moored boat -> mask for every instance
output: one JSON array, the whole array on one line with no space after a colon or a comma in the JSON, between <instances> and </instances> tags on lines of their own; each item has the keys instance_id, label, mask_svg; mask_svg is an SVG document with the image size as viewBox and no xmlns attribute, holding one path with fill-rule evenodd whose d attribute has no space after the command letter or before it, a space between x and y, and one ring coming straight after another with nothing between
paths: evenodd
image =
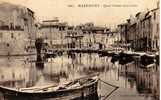
<instances>
[{"instance_id":1,"label":"moored boat","mask_svg":"<svg viewBox=\"0 0 161 100\"><path fill-rule=\"evenodd\" d=\"M140 67L143 68L147 68L145 69L151 68L157 66L155 65L157 64L153 63L148 65L142 65L141 63Z\"/></svg>"},{"instance_id":2,"label":"moored boat","mask_svg":"<svg viewBox=\"0 0 161 100\"><path fill-rule=\"evenodd\" d=\"M15 89L2 86L0 86L0 90L2 93L5 99L10 100L47 100L51 98L58 100L65 100L78 99L85 100L98 100L97 89L98 80L99 80L97 76L93 77L86 77L80 78L62 85L60 86L61 85L56 86L54 85L42 87L24 88L18 88L20 89L13 88Z\"/></svg>"}]
</instances>

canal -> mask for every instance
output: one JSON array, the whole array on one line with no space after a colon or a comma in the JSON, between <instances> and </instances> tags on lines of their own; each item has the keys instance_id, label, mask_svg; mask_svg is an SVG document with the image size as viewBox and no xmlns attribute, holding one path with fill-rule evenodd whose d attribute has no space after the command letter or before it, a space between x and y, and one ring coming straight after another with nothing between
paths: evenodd
<instances>
[{"instance_id":1,"label":"canal","mask_svg":"<svg viewBox=\"0 0 161 100\"><path fill-rule=\"evenodd\" d=\"M121 65L117 62L113 63L111 61L111 57L101 57L97 54L86 54L78 53L76 54L66 55L60 56L53 58L43 59L39 59L38 60L36 56L14 57L1 57L0 60L0 85L2 85L7 87L18 88L23 88L37 86L42 86L54 84L56 85L61 84L70 80L74 80L75 79L83 76L87 76L94 73L100 73L99 77L101 80L98 85L98 95L100 99L101 100L159 100L159 65L157 65L157 64L152 67L148 68L141 68L139 61L134 61L130 63L125 65ZM107 83L120 87L110 95L107 95L116 88L107 84L105 83ZM3 97L3 93L1 93L0 98L0 100L9 100Z\"/></svg>"}]
</instances>

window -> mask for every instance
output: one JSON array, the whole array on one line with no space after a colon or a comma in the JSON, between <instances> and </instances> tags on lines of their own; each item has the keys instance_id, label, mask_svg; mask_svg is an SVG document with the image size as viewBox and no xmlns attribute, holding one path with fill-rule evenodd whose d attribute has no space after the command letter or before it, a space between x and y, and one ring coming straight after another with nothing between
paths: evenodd
<instances>
[{"instance_id":1,"label":"window","mask_svg":"<svg viewBox=\"0 0 161 100\"><path fill-rule=\"evenodd\" d=\"M156 18L156 12L154 12L154 21Z\"/></svg>"},{"instance_id":2,"label":"window","mask_svg":"<svg viewBox=\"0 0 161 100\"><path fill-rule=\"evenodd\" d=\"M159 31L159 25L158 23L156 28L158 28L156 30L158 34Z\"/></svg>"},{"instance_id":3,"label":"window","mask_svg":"<svg viewBox=\"0 0 161 100\"><path fill-rule=\"evenodd\" d=\"M27 26L28 24L26 23L28 23L26 18L24 18L24 25Z\"/></svg>"},{"instance_id":4,"label":"window","mask_svg":"<svg viewBox=\"0 0 161 100\"><path fill-rule=\"evenodd\" d=\"M11 38L14 38L14 34L12 32L11 34Z\"/></svg>"},{"instance_id":5,"label":"window","mask_svg":"<svg viewBox=\"0 0 161 100\"><path fill-rule=\"evenodd\" d=\"M8 46L6 47L9 47L9 43L5 44Z\"/></svg>"},{"instance_id":6,"label":"window","mask_svg":"<svg viewBox=\"0 0 161 100\"><path fill-rule=\"evenodd\" d=\"M3 37L3 33L0 33L0 39L4 38Z\"/></svg>"},{"instance_id":7,"label":"window","mask_svg":"<svg viewBox=\"0 0 161 100\"><path fill-rule=\"evenodd\" d=\"M153 48L155 48L155 41L153 39Z\"/></svg>"},{"instance_id":8,"label":"window","mask_svg":"<svg viewBox=\"0 0 161 100\"><path fill-rule=\"evenodd\" d=\"M14 27L13 23L10 23L10 28L13 29L14 29Z\"/></svg>"},{"instance_id":9,"label":"window","mask_svg":"<svg viewBox=\"0 0 161 100\"><path fill-rule=\"evenodd\" d=\"M158 41L156 39L156 48L158 48Z\"/></svg>"},{"instance_id":10,"label":"window","mask_svg":"<svg viewBox=\"0 0 161 100\"><path fill-rule=\"evenodd\" d=\"M15 77L15 73L13 71L12 76L14 79Z\"/></svg>"},{"instance_id":11,"label":"window","mask_svg":"<svg viewBox=\"0 0 161 100\"><path fill-rule=\"evenodd\" d=\"M4 75L1 75L1 79L4 79Z\"/></svg>"},{"instance_id":12,"label":"window","mask_svg":"<svg viewBox=\"0 0 161 100\"><path fill-rule=\"evenodd\" d=\"M65 28L65 27L63 27L62 29L64 32Z\"/></svg>"},{"instance_id":13,"label":"window","mask_svg":"<svg viewBox=\"0 0 161 100\"><path fill-rule=\"evenodd\" d=\"M59 27L59 31L63 30L61 29L63 28Z\"/></svg>"}]
</instances>

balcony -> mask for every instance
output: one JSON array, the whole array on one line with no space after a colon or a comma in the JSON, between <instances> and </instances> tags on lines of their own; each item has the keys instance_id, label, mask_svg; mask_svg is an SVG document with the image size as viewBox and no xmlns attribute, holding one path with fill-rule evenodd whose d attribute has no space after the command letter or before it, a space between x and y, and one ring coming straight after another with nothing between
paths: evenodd
<instances>
[{"instance_id":1,"label":"balcony","mask_svg":"<svg viewBox=\"0 0 161 100\"><path fill-rule=\"evenodd\" d=\"M21 26L10 27L7 25L2 25L4 26L0 26L0 30L6 30L10 31L8 30L19 31L24 31L23 27L22 29Z\"/></svg>"}]
</instances>

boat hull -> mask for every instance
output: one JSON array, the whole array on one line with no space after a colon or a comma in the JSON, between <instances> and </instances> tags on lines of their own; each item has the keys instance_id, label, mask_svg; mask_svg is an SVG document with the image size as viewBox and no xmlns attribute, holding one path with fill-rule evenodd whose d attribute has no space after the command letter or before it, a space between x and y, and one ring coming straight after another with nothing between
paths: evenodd
<instances>
[{"instance_id":1,"label":"boat hull","mask_svg":"<svg viewBox=\"0 0 161 100\"><path fill-rule=\"evenodd\" d=\"M12 90L9 90L2 87L0 87L0 91L1 91L5 99L10 100L98 100L97 90L97 86L98 82L96 82L98 81L94 82L86 86L80 88L70 89L63 90L57 91L46 92L36 93L21 92Z\"/></svg>"}]
</instances>

